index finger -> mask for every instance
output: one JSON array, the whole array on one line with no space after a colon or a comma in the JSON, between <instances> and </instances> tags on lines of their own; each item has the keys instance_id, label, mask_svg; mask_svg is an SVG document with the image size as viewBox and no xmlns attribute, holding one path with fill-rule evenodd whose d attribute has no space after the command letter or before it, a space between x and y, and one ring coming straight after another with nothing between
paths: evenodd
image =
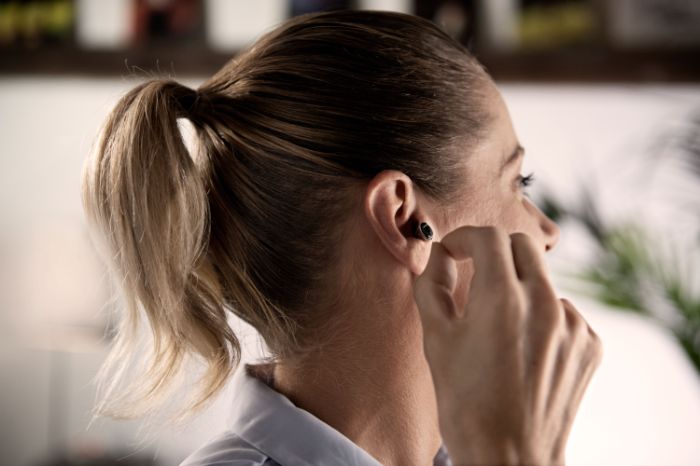
<instances>
[{"instance_id":1,"label":"index finger","mask_svg":"<svg viewBox=\"0 0 700 466\"><path fill-rule=\"evenodd\" d=\"M469 258L473 259L474 273L470 294L470 302L472 294L479 294L497 287L510 284L517 284L518 280L513 258L509 235L502 229L492 226L477 226L467 225L456 229L447 234L441 241L448 253L456 260L463 260Z\"/></svg>"}]
</instances>

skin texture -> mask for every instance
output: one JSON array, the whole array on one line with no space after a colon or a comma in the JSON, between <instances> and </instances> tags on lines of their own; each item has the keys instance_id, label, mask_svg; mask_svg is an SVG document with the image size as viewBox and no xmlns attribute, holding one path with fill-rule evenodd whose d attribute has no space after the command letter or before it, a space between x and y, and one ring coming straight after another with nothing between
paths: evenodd
<instances>
[{"instance_id":1,"label":"skin texture","mask_svg":"<svg viewBox=\"0 0 700 466\"><path fill-rule=\"evenodd\" d=\"M531 380L522 376L522 345L511 344L528 310L538 308L537 300L514 299L508 313L501 309L503 290L498 281L471 283L479 300L466 309L475 260L464 260L472 250L461 242L470 239L459 226L496 226L477 238L485 271L491 263L512 264L507 238L514 233L525 233L528 242L527 254L534 258L555 246L560 230L530 202L517 182L522 160L510 166L500 178L500 165L518 143L506 106L495 86L488 87L488 104L494 116L489 136L476 147L465 150L465 191L455 206L442 206L425 196L403 172L382 171L358 193L357 211L351 212L347 238L343 247L343 299L338 301L338 315L349 316L338 324L342 330L331 346L310 360L285 362L269 368L274 374L274 388L352 440L384 465L430 465L443 439L456 466L494 460L506 464L512 460L550 461L555 448L563 449L562 433L566 422L540 423L522 421L528 410L522 406ZM463 330L461 335L448 329L457 308L491 316L481 321L478 333ZM503 354L511 355L509 368L505 363L482 384L476 384L478 372ZM514 270L502 266L500 279L518 299L525 295L517 286ZM433 242L416 239L411 231L416 221L427 221L434 230ZM505 425L497 425L479 409L495 409L504 400ZM527 427L552 429L538 445L537 439L522 439ZM493 390L500 383L509 383L520 390L511 400ZM437 243L452 231L450 246L461 254L459 262ZM556 297L547 295L548 288L543 285L547 315L554 316ZM558 338L565 334L535 323L533 327ZM544 262L538 257L533 275L545 277ZM549 384L547 374L538 379L544 387ZM551 358L555 343L549 344L547 356ZM569 399L564 395L557 406L565 405ZM558 324L566 320L553 317L549 320ZM483 451L474 452L477 444L483 444ZM547 399L548 391L541 390L542 399ZM433 265L424 275L429 259ZM573 376L563 384L572 386ZM476 359L473 355L492 352ZM458 341L466 335L470 342Z\"/></svg>"}]
</instances>

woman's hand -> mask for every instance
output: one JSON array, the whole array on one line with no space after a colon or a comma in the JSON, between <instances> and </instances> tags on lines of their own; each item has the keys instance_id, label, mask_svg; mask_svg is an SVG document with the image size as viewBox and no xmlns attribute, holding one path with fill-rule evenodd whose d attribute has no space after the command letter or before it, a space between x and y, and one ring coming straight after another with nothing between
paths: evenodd
<instances>
[{"instance_id":1,"label":"woman's hand","mask_svg":"<svg viewBox=\"0 0 700 466\"><path fill-rule=\"evenodd\" d=\"M496 464L531 464L542 465L563 464L566 441L582 396L602 357L602 346L599 338L569 301L557 297L549 280L542 252L528 235L521 233L507 234L499 228L466 226L452 231L439 242L433 243L429 261L424 272L415 282L414 293L423 325L425 355L430 366L436 392L442 436L454 466Z\"/></svg>"}]
</instances>

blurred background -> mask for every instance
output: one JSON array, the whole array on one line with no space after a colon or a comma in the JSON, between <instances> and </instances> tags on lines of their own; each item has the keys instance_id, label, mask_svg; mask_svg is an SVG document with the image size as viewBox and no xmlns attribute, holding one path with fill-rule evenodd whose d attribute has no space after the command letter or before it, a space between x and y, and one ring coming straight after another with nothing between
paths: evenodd
<instances>
[{"instance_id":1,"label":"blurred background","mask_svg":"<svg viewBox=\"0 0 700 466\"><path fill-rule=\"evenodd\" d=\"M307 12L340 8L395 10L429 18L468 47L490 71L502 91L526 154L523 173L535 172L536 183L529 190L536 203L562 226L560 244L547 256L558 292L572 300L603 340L604 359L583 400L567 446L569 465L700 465L700 0L336 0L152 0L0 1L0 464L18 466L53 465L173 465L225 427L230 391L225 391L208 409L187 426L150 429L148 422L101 420L88 425L96 388L92 381L108 349L111 312L120 305L88 237L79 195L81 169L102 122L121 95L145 78L168 76L195 88L246 45L284 19ZM261 356L265 350L255 331L237 319L233 323L244 344L244 362Z\"/></svg>"}]
</instances>

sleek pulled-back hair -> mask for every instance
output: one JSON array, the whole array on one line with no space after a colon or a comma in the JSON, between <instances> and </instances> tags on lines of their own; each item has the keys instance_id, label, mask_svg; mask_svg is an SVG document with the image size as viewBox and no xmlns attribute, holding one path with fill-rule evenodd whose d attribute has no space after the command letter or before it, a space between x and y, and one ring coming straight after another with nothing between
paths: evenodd
<instances>
[{"instance_id":1,"label":"sleek pulled-back hair","mask_svg":"<svg viewBox=\"0 0 700 466\"><path fill-rule=\"evenodd\" d=\"M325 330L338 318L331 304L340 297L337 252L351 208L358 202L352 190L387 168L405 173L427 196L449 204L460 194L464 148L477 141L487 124L483 85L490 77L465 48L429 21L406 14L371 11L335 11L294 17L266 34L195 90L165 78L142 83L123 96L107 119L95 154L84 164L82 196L86 213L108 255L108 264L120 283L126 312L117 333L114 348L103 369L103 400L97 407L98 414L132 417L149 411L179 373L188 355L206 362L201 389L189 408L196 409L218 391L241 360L241 346L228 323L230 311L258 329L274 360L309 353L321 347L333 334ZM144 315L151 330L152 352L144 373L118 397L115 391L126 387L120 383L131 361L143 358L135 349L135 338ZM187 118L195 129L196 150L188 152L176 119Z\"/></svg>"}]
</instances>

